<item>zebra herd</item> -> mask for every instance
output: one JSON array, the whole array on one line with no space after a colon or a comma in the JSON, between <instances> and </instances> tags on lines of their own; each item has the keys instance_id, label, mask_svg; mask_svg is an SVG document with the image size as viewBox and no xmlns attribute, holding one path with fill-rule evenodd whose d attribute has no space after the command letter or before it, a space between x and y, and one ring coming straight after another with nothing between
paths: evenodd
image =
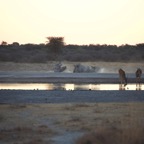
<instances>
[{"instance_id":1,"label":"zebra herd","mask_svg":"<svg viewBox=\"0 0 144 144\"><path fill-rule=\"evenodd\" d=\"M118 72L119 72L120 83L120 87L125 87L127 84L127 78L124 70L120 68ZM142 70L139 68L138 68L135 73L136 79L136 87L139 86L137 87L141 87L141 82Z\"/></svg>"}]
</instances>

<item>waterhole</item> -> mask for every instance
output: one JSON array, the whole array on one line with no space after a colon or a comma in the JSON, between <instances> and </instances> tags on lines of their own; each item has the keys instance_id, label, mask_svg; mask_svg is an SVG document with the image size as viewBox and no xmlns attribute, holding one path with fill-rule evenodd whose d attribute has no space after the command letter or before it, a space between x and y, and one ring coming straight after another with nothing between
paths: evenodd
<instances>
[{"instance_id":1,"label":"waterhole","mask_svg":"<svg viewBox=\"0 0 144 144\"><path fill-rule=\"evenodd\" d=\"M54 83L0 83L0 89L3 90L144 90L144 86L143 85L137 86L135 85L137 84L128 84L128 85L124 87L120 87L122 86L118 84L80 84L68 83L64 84Z\"/></svg>"}]
</instances>

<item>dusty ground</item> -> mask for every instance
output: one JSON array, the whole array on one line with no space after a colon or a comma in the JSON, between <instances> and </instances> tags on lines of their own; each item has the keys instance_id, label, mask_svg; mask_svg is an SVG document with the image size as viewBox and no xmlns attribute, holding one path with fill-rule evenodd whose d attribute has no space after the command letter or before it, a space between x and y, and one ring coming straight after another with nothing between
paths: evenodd
<instances>
[{"instance_id":1,"label":"dusty ground","mask_svg":"<svg viewBox=\"0 0 144 144\"><path fill-rule=\"evenodd\" d=\"M43 144L47 143L62 144L67 143L71 144L76 142L74 141L83 134L87 132L96 131L102 128L120 128L125 129L130 128L134 130L133 133L138 129L144 128L144 103L85 103L80 103L72 104L69 103L65 104L37 104L27 105L23 104L7 105L0 105L0 143L13 144Z\"/></svg>"},{"instance_id":2,"label":"dusty ground","mask_svg":"<svg viewBox=\"0 0 144 144\"><path fill-rule=\"evenodd\" d=\"M99 73L117 73L117 72L119 68L123 68L127 73L135 73L135 72L137 68L141 68L144 72L144 63L130 63L112 62L73 62L63 61L62 64L66 66L67 66L67 70L64 72L73 72L74 66L76 64L80 63L86 65L99 67L100 69ZM54 61L50 61L46 63L22 63L4 62L0 62L0 71L53 71L54 65L58 63L59 62Z\"/></svg>"},{"instance_id":3,"label":"dusty ground","mask_svg":"<svg viewBox=\"0 0 144 144\"><path fill-rule=\"evenodd\" d=\"M79 82L83 83L87 82L88 83L119 83L118 69L121 68L125 70L127 78L128 78L128 83L135 83L135 72L137 68L141 68L143 72L144 70L144 64L142 63L127 63L107 62L72 62L64 61L63 60L62 65L67 67L67 69L62 73L54 73L54 66L59 62L53 61L45 63L14 63L10 62L0 63L0 81L3 82L19 82L17 83L24 82L31 82L31 83L35 82L40 83L44 82L51 83L55 82L66 83L79 83ZM84 74L77 73L73 73L74 65L79 63L89 66L93 66L97 67L98 71L94 73ZM16 78L21 76L25 78L21 79ZM86 78L82 79L77 78L83 76ZM97 77L96 82L94 77ZM65 78L60 79L61 76ZM110 79L108 81L108 79L110 75ZM105 76L108 78L104 79L102 79L106 77ZM58 80L58 76L60 76L59 78ZM54 78L57 77L57 79ZM113 77L114 79L111 78Z\"/></svg>"}]
</instances>

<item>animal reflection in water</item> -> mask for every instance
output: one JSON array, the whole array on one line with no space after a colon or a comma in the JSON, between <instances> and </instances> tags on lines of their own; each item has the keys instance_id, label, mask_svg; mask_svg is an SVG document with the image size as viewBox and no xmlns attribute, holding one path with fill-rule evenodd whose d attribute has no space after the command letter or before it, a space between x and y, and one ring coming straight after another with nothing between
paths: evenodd
<instances>
[{"instance_id":1,"label":"animal reflection in water","mask_svg":"<svg viewBox=\"0 0 144 144\"><path fill-rule=\"evenodd\" d=\"M119 69L118 73L119 71L119 77L120 81L119 90L125 90L125 86L127 85L127 80L126 75L124 70L120 69Z\"/></svg>"},{"instance_id":2,"label":"animal reflection in water","mask_svg":"<svg viewBox=\"0 0 144 144\"><path fill-rule=\"evenodd\" d=\"M136 74L136 86L139 85L140 86L141 85L141 81L142 71L140 68L138 68L135 74Z\"/></svg>"},{"instance_id":3,"label":"animal reflection in water","mask_svg":"<svg viewBox=\"0 0 144 144\"><path fill-rule=\"evenodd\" d=\"M141 90L141 85L142 87L141 81L142 71L139 67L135 73L136 77L136 90Z\"/></svg>"}]
</instances>

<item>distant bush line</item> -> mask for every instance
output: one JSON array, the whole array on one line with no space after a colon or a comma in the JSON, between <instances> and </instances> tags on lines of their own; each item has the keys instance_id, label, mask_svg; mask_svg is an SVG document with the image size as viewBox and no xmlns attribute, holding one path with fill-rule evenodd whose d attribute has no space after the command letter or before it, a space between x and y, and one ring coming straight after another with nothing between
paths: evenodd
<instances>
[{"instance_id":1,"label":"distant bush line","mask_svg":"<svg viewBox=\"0 0 144 144\"><path fill-rule=\"evenodd\" d=\"M0 62L10 62L31 63L45 63L48 61L84 61L94 61L115 62L143 62L144 60L144 44L130 45L123 45L119 46L113 45L65 45L59 53L55 53L50 49L48 45L42 44L37 45L33 44L26 44L24 45L0 45Z\"/></svg>"}]
</instances>

